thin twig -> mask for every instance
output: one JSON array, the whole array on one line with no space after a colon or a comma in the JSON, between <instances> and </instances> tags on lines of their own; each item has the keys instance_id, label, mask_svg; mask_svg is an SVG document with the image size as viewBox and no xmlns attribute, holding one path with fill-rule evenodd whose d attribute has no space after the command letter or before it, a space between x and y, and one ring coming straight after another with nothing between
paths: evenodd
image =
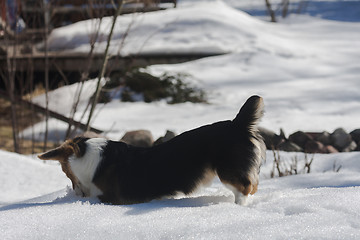
<instances>
[{"instance_id":1,"label":"thin twig","mask_svg":"<svg viewBox=\"0 0 360 240\"><path fill-rule=\"evenodd\" d=\"M87 69L82 73L80 81L80 86L77 90L75 96L76 99L74 101L71 113L70 114L70 119L67 131L65 137L66 138L68 138L71 134L72 133L76 132L78 125L75 125L75 126L72 132L71 129L74 124L74 117L78 107L80 100L81 95L82 93L85 80L88 78L91 66L92 66L94 49L95 49L95 43L96 43L99 36L100 29L102 21L103 18L101 17L97 24L95 32L97 34L91 38L90 43L90 51L88 55L88 60Z\"/></svg>"},{"instance_id":2,"label":"thin twig","mask_svg":"<svg viewBox=\"0 0 360 240\"><path fill-rule=\"evenodd\" d=\"M19 153L20 151L19 147L18 134L18 124L16 114L16 110L15 95L14 97L15 91L15 80L16 60L16 56L15 58L16 52L16 44L14 44L12 53L13 61L11 61L9 54L8 52L6 60L7 62L7 74L8 72L7 81L4 77L4 81L11 105L11 111L12 129L12 133L14 145L14 151ZM6 49L9 49L10 44L9 33L8 35L6 30L5 33L5 43ZM5 29L7 29L7 25L5 25Z\"/></svg>"},{"instance_id":3,"label":"thin twig","mask_svg":"<svg viewBox=\"0 0 360 240\"><path fill-rule=\"evenodd\" d=\"M89 130L92 117L96 104L97 104L101 88L101 81L104 76L109 57L108 53L111 40L118 15L121 13L123 0L119 0L118 7L118 8L115 15L113 16L113 20L109 35L108 36L106 48L104 53L104 57L103 61L102 68L98 77L98 78L95 95L92 102L91 107L86 126L87 130Z\"/></svg>"},{"instance_id":4,"label":"thin twig","mask_svg":"<svg viewBox=\"0 0 360 240\"><path fill-rule=\"evenodd\" d=\"M45 30L45 38L44 42L45 52L45 107L46 111L45 118L45 128L44 145L43 150L46 151L47 149L48 134L48 130L49 126L48 127L49 117L49 98L48 94L49 90L49 67L48 48L48 44L47 40L48 40L49 20L49 4L51 4L44 0L43 3L44 14Z\"/></svg>"}]
</instances>

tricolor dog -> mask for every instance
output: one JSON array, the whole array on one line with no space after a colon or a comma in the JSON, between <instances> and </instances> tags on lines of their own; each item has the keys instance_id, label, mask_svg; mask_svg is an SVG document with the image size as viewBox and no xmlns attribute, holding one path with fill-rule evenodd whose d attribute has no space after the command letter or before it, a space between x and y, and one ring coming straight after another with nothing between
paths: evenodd
<instances>
[{"instance_id":1,"label":"tricolor dog","mask_svg":"<svg viewBox=\"0 0 360 240\"><path fill-rule=\"evenodd\" d=\"M217 175L223 184L227 186L234 194L236 203L242 204L248 195L256 193L259 180L259 173L261 162L265 152L265 145L257 129L257 125L263 114L264 107L262 98L258 96L252 96L246 102L233 120L222 121L207 125L182 133L169 141L149 148L134 147L125 143L98 138L88 138L78 137L67 141L57 148L40 155L39 158L45 160L58 160L61 164L63 171L72 182L73 188L78 195L85 196L98 197L102 202L114 204L130 204L141 203L174 195L178 193L190 194L201 185L208 183Z\"/></svg>"}]
</instances>

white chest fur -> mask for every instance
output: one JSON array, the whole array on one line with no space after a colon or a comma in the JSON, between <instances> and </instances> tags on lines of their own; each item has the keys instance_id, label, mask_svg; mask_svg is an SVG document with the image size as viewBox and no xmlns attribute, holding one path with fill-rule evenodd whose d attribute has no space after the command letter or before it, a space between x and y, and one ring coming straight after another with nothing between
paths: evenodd
<instances>
[{"instance_id":1,"label":"white chest fur","mask_svg":"<svg viewBox=\"0 0 360 240\"><path fill-rule=\"evenodd\" d=\"M101 161L101 155L102 149L106 144L107 140L99 138L94 138L86 141L87 146L85 154L80 158L73 156L69 158L69 162L73 173L77 177L80 182L80 187L85 196L89 196L93 197L98 196L102 194L101 190L95 186L92 181L96 170Z\"/></svg>"}]
</instances>

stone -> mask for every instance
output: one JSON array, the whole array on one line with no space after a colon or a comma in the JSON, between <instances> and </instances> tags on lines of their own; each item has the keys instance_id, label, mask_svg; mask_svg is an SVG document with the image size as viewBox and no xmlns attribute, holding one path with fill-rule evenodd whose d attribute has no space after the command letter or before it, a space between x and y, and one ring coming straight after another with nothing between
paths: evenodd
<instances>
[{"instance_id":1,"label":"stone","mask_svg":"<svg viewBox=\"0 0 360 240\"><path fill-rule=\"evenodd\" d=\"M356 145L355 141L352 141L349 145L342 150L344 152L349 152L354 151L357 147L357 143Z\"/></svg>"},{"instance_id":2,"label":"stone","mask_svg":"<svg viewBox=\"0 0 360 240\"><path fill-rule=\"evenodd\" d=\"M169 130L167 130L164 136L157 139L154 143L154 145L158 145L160 144L168 141L175 137L176 135L175 133Z\"/></svg>"},{"instance_id":3,"label":"stone","mask_svg":"<svg viewBox=\"0 0 360 240\"><path fill-rule=\"evenodd\" d=\"M331 145L326 145L325 148L326 153L338 153L339 152L336 148Z\"/></svg>"},{"instance_id":4,"label":"stone","mask_svg":"<svg viewBox=\"0 0 360 240\"><path fill-rule=\"evenodd\" d=\"M286 139L285 135L285 131L281 128L280 129L280 137L284 139Z\"/></svg>"},{"instance_id":5,"label":"stone","mask_svg":"<svg viewBox=\"0 0 360 240\"><path fill-rule=\"evenodd\" d=\"M314 139L310 136L310 135L306 133L301 131L297 131L289 136L289 140L304 149L307 142Z\"/></svg>"},{"instance_id":6,"label":"stone","mask_svg":"<svg viewBox=\"0 0 360 240\"><path fill-rule=\"evenodd\" d=\"M304 150L306 153L327 153L325 146L320 142L318 141L313 140L309 140L305 145Z\"/></svg>"},{"instance_id":7,"label":"stone","mask_svg":"<svg viewBox=\"0 0 360 240\"><path fill-rule=\"evenodd\" d=\"M341 152L342 151L350 145L352 141L352 138L350 134L346 132L343 128L338 128L332 133L330 137L331 139L332 145Z\"/></svg>"},{"instance_id":8,"label":"stone","mask_svg":"<svg viewBox=\"0 0 360 240\"><path fill-rule=\"evenodd\" d=\"M357 144L357 148L353 151L360 151L360 140Z\"/></svg>"},{"instance_id":9,"label":"stone","mask_svg":"<svg viewBox=\"0 0 360 240\"><path fill-rule=\"evenodd\" d=\"M263 138L266 145L266 147L268 150L277 149L278 145L285 140L284 138L279 135L278 135L272 131L261 127L259 127L260 134Z\"/></svg>"},{"instance_id":10,"label":"stone","mask_svg":"<svg viewBox=\"0 0 360 240\"><path fill-rule=\"evenodd\" d=\"M108 138L100 134L96 133L92 131L87 131L85 132L80 135L79 136L87 138L102 138L106 139Z\"/></svg>"},{"instance_id":11,"label":"stone","mask_svg":"<svg viewBox=\"0 0 360 240\"><path fill-rule=\"evenodd\" d=\"M154 142L153 137L150 131L146 130L135 130L137 131L132 131L126 132L124 136L119 140L131 145L139 147L150 147L152 146Z\"/></svg>"},{"instance_id":12,"label":"stone","mask_svg":"<svg viewBox=\"0 0 360 240\"><path fill-rule=\"evenodd\" d=\"M301 152L304 150L301 147L294 143L288 140L282 142L278 145L278 149L283 151L292 152Z\"/></svg>"},{"instance_id":13,"label":"stone","mask_svg":"<svg viewBox=\"0 0 360 240\"><path fill-rule=\"evenodd\" d=\"M320 133L314 138L315 140L320 142L325 145L330 145L331 143L331 139L330 135L331 136L329 132L325 131L321 133Z\"/></svg>"},{"instance_id":14,"label":"stone","mask_svg":"<svg viewBox=\"0 0 360 240\"><path fill-rule=\"evenodd\" d=\"M311 137L316 141L320 142L325 145L329 145L331 144L330 133L326 131L322 132L306 132L306 134L307 134Z\"/></svg>"},{"instance_id":15,"label":"stone","mask_svg":"<svg viewBox=\"0 0 360 240\"><path fill-rule=\"evenodd\" d=\"M350 133L351 136L354 141L358 143L360 142L360 129L355 129L357 130L354 130L351 132Z\"/></svg>"}]
</instances>

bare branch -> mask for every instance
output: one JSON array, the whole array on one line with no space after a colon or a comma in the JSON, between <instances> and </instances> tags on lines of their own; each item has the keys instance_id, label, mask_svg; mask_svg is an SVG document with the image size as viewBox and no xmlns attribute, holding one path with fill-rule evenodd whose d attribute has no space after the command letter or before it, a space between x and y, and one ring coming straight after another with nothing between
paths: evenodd
<instances>
[{"instance_id":1,"label":"bare branch","mask_svg":"<svg viewBox=\"0 0 360 240\"><path fill-rule=\"evenodd\" d=\"M88 119L86 126L87 126L87 131L90 127L90 124L93 113L99 97L99 95L101 88L101 81L104 76L109 56L108 53L109 48L114 29L118 15L121 13L123 0L119 0L118 3L118 8L115 15L113 16L113 20L111 28L108 36L106 48L104 53L104 57L103 61L102 68L98 77L97 85L95 95L92 102L90 111Z\"/></svg>"}]
</instances>

